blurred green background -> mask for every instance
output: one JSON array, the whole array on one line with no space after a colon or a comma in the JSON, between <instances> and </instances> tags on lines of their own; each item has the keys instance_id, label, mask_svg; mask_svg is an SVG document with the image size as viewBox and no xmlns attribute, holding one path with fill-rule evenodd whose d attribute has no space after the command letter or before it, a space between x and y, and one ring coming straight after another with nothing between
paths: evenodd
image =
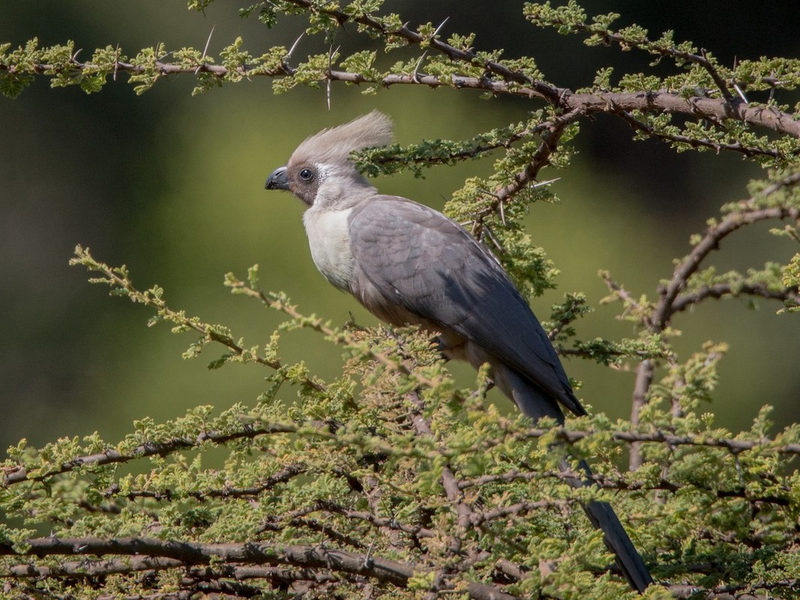
<instances>
[{"instance_id":1,"label":"blurred green background","mask_svg":"<svg viewBox=\"0 0 800 600\"><path fill-rule=\"evenodd\" d=\"M326 284L311 262L301 222L301 206L290 195L264 192L265 177L309 134L377 108L394 117L400 143L440 137L462 138L524 116L541 104L509 99L481 100L476 93L396 87L371 98L352 87L333 85L330 112L324 90L301 89L274 97L268 78L258 78L192 98L193 77L183 76L163 81L139 98L123 76L91 97L74 88L52 90L42 78L15 100L0 98L0 445L26 437L34 443L98 430L111 442L131 430L131 420L149 415L158 420L176 417L195 405L251 402L266 387L260 367L233 365L211 372L205 366L222 351L213 348L197 361L180 358L192 335L173 336L166 325L146 328L149 312L87 283L85 270L66 266L76 243L91 247L95 257L112 265L127 264L138 287L164 286L168 303L206 321L227 324L250 345L265 342L282 318L222 287L223 274L231 270L243 277L248 266L259 262L263 288L286 291L303 312L321 314L339 325L353 313L361 324L374 322L355 302ZM700 230L722 202L746 197L745 183L760 172L737 157L675 153L657 142L633 142L625 124L603 117L582 124L578 155L568 170L546 173L563 202L532 206L528 230L562 271L558 289L537 300L534 308L544 319L565 292L583 290L594 304L607 293L596 272L606 268L633 293L653 296L658 280L671 274L671 260L687 252L689 235ZM163 41L168 49L204 46L212 27L211 54L243 35L246 49L256 56L275 44L291 45L305 26L301 18L286 19L274 30L238 17L235 3L217 2L203 14L187 11L184 1L25 1L0 6L0 41L18 45L37 35L43 46L74 40L87 59L96 47L119 44L127 55ZM800 386L798 318L775 315L776 305L765 303L752 312L745 301L709 302L675 321L684 334L676 343L684 358L708 339L731 343L712 410L721 426L745 428L762 404L774 404L780 425L796 421ZM618 73L647 67L648 57L611 48L586 48L581 41L532 28L521 16L521 1L389 1L386 7L412 24L448 20L442 34L477 32L477 49L506 48L505 56L533 55L551 82L574 89L591 83L596 69L613 63ZM800 13L795 0L778 0L756 11L750 2L661 2L590 0L584 3L590 14L615 10L623 15L621 24L639 23L655 34L675 28L677 40L690 39L726 61L769 55L799 56ZM424 181L405 175L375 181L381 191L405 195L437 207L470 175L489 173L491 160L429 170ZM628 415L633 376L572 359L566 371L585 382L580 395L595 408L616 417ZM766 260L787 260L798 248L765 233L772 224L731 236L713 261L720 269L758 267ZM314 372L332 378L341 366L341 351L311 333L284 334L282 347L287 360L305 358ZM618 308L612 304L578 323L580 337L632 335L630 325L613 320ZM303 38L297 56L328 51L321 39ZM350 27L339 35L345 50L365 43ZM469 368L455 368L463 386L473 381Z\"/></svg>"}]
</instances>

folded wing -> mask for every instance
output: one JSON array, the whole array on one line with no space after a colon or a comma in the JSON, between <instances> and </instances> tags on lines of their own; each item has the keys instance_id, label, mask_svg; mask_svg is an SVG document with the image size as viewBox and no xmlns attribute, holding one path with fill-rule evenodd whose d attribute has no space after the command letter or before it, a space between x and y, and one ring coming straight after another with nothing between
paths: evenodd
<instances>
[{"instance_id":1,"label":"folded wing","mask_svg":"<svg viewBox=\"0 0 800 600\"><path fill-rule=\"evenodd\" d=\"M577 415L587 414L574 394L556 353L539 322L496 259L460 226L437 211L400 197L380 196L355 208L350 216L350 244L355 262L388 302L397 302L410 312L455 332L481 347Z\"/></svg>"}]
</instances>

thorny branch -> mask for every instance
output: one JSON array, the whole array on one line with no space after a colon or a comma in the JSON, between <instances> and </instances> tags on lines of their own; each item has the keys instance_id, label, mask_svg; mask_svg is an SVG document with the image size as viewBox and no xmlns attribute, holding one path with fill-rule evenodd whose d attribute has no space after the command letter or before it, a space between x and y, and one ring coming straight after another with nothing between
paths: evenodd
<instances>
[{"instance_id":1,"label":"thorny branch","mask_svg":"<svg viewBox=\"0 0 800 600\"><path fill-rule=\"evenodd\" d=\"M185 330L193 330L203 335L205 339L222 344L232 351L236 356L244 357L277 371L282 370L284 366L279 359L270 359L256 355L239 344L234 338L215 327L196 318L187 318L182 311L174 311L169 307L158 292L151 290L143 292L135 288L124 267L115 269L94 260L87 248L77 246L75 251L76 257L70 260L71 265L81 264L91 271L100 272L103 277L90 280L94 283L108 284L114 294L127 296L133 303L140 303L156 310L158 317L174 323ZM302 377L303 385L318 392L325 392L326 386L315 378Z\"/></svg>"},{"instance_id":2,"label":"thorny branch","mask_svg":"<svg viewBox=\"0 0 800 600\"><path fill-rule=\"evenodd\" d=\"M260 572L252 570L253 566L270 565L278 567L293 567L309 571L302 571L296 576L308 575L308 579L327 581L335 571L340 576L361 577L400 587L406 587L410 578L430 570L427 566L392 560L317 546L261 544L252 542L215 544L167 541L149 538L118 538L107 540L92 537L64 539L50 537L27 540L25 548L21 550L0 542L0 555L9 556L127 556L131 559L103 561L89 569L92 560L82 561L87 577L140 570L191 567L190 574L206 575L199 565L212 565L212 575L223 564L222 573L235 574L238 565L243 565L241 573L256 577ZM505 593L499 587L476 582L468 582L467 589L469 596L476 600L511 600L516 597ZM35 577L40 576L39 567L16 566L0 576ZM72 562L46 571L53 575L80 575ZM262 573L271 578L284 572L292 578L291 572L270 570ZM445 589L452 584L444 581Z\"/></svg>"},{"instance_id":3,"label":"thorny branch","mask_svg":"<svg viewBox=\"0 0 800 600\"><path fill-rule=\"evenodd\" d=\"M225 485L222 489L209 489L183 492L180 497L190 497L200 501L204 501L217 498L226 499L256 497L264 492L305 473L307 469L303 464L295 464L287 466L270 476L259 485L244 488ZM157 500L171 500L176 498L176 494L171 489L155 490L130 490L122 492L116 483L105 491L105 497L109 498L121 495L130 500L138 498L151 498Z\"/></svg>"},{"instance_id":4,"label":"thorny branch","mask_svg":"<svg viewBox=\"0 0 800 600\"><path fill-rule=\"evenodd\" d=\"M632 481L615 478L600 474L587 475L572 471L530 471L526 472L513 470L500 474L485 475L460 482L460 487L464 489L482 486L497 482L528 481L533 482L544 479L557 479L569 482L581 478L591 482L599 488L604 489L627 491L666 491L672 493L678 492L685 484L679 484L668 480L662 477L656 482ZM789 488L784 486L781 491L785 495L755 495L744 487L735 487L727 489L704 487L696 483L692 487L715 496L720 499L727 498L741 498L753 503L768 503L787 507L790 503L788 496L791 492Z\"/></svg>"},{"instance_id":5,"label":"thorny branch","mask_svg":"<svg viewBox=\"0 0 800 600\"><path fill-rule=\"evenodd\" d=\"M646 94L575 94L565 88L561 88L533 79L521 72L513 70L496 61L482 58L472 51L457 48L436 37L428 38L410 29L405 24L396 30L387 30L383 24L369 16L352 17L340 10L323 8L309 0L287 0L310 11L326 14L338 21L340 25L352 20L386 37L399 37L414 45L425 44L453 60L481 67L488 73L501 78L501 83L487 78L454 77L450 82L440 81L436 76L385 76L381 83L386 86L398 83L416 83L435 87L444 83L460 87L473 87L500 93L509 93L541 98L564 112L578 110L588 114L603 111L618 114L622 111L638 110L649 111L657 109L663 112L675 112L718 121L734 118L785 133L800 138L800 123L787 114L774 109L751 107L744 101L733 96L726 82L722 79L713 63L706 56L694 54L675 48L658 50L663 54L698 64L708 71L724 96L716 100L704 97L693 97L686 99L675 93L651 91ZM608 41L622 42L622 36L608 32ZM349 77L354 74L339 74ZM353 83L359 83L357 76Z\"/></svg>"},{"instance_id":6,"label":"thorny branch","mask_svg":"<svg viewBox=\"0 0 800 600\"><path fill-rule=\"evenodd\" d=\"M682 293L687 287L690 279L698 270L704 259L720 246L723 239L744 226L761 221L773 219L780 220L787 219L800 220L800 209L781 206L759 208L757 204L759 199L768 197L785 188L800 184L800 170L774 183L757 195L742 201L737 209L716 224L710 226L703 237L686 257L677 264L670 280L659 289L659 301L643 322L651 333L658 334L668 327L674 314L707 297L718 298L735 292L780 299L798 298L797 290L787 290L777 293L758 285L743 285L737 288L723 284L702 287L699 291ZM632 406L631 421L634 427L638 426L640 413L647 400L647 395L653 380L655 368L653 361L644 359L637 367ZM639 447L635 445L631 449L630 466L633 471L644 463Z\"/></svg>"},{"instance_id":7,"label":"thorny branch","mask_svg":"<svg viewBox=\"0 0 800 600\"><path fill-rule=\"evenodd\" d=\"M492 200L485 208L475 214L475 224L473 228L473 235L480 238L481 229L484 219L490 214L502 209L503 204L507 202L527 186L535 185L536 179L541 169L547 166L553 153L557 151L559 142L567 127L583 114L582 108L577 108L556 117L549 122L542 124L541 135L542 141L532 156L526 168L515 176L513 181L504 187L491 194Z\"/></svg>"},{"instance_id":8,"label":"thorny branch","mask_svg":"<svg viewBox=\"0 0 800 600\"><path fill-rule=\"evenodd\" d=\"M430 571L427 566L316 546L244 543L208 544L164 541L150 538L119 538L111 540L96 538L63 538L48 537L27 540L25 549L16 549L5 543L0 543L0 555L41 557L85 556L81 561L65 561L47 565L19 564L3 568L0 577L17 579L68 578L99 580L111 575L161 571L167 569L183 569L182 585L190 588L197 585L234 584L241 581L262 580L276 587L282 584L302 582L335 583L347 578L373 580L403 588L407 586L410 579ZM766 596L745 593L751 590L797 589L798 583L795 579L771 583L755 582L745 585L724 586L704 591L707 598L764 600ZM517 596L504 592L502 586L471 581L465 584L467 595L474 600L517 600ZM673 585L665 588L676 598L692 598L700 591L697 586ZM505 576L517 581L525 578L525 571L512 563L501 569ZM441 593L453 589L454 582L442 578Z\"/></svg>"},{"instance_id":9,"label":"thorny branch","mask_svg":"<svg viewBox=\"0 0 800 600\"><path fill-rule=\"evenodd\" d=\"M776 207L759 209L755 207L758 198L767 197L783 189L800 183L800 170L773 184L764 190L756 197L752 197L742 202L740 209L723 219L719 224L709 227L701 241L693 248L692 252L677 265L670 281L660 291L660 298L654 313L652 326L655 332L662 331L668 324L675 311L675 301L679 294L686 286L689 279L698 269L702 261L713 251L717 249L724 238L744 226L757 222L770 219L800 219L800 209L794 208Z\"/></svg>"},{"instance_id":10,"label":"thorny branch","mask_svg":"<svg viewBox=\"0 0 800 600\"><path fill-rule=\"evenodd\" d=\"M674 134L661 131L636 118L629 111L620 111L615 113L634 129L652 137L675 143L688 145L694 148L708 148L718 153L724 151L740 153L746 157L759 156L766 156L776 159L783 159L783 154L778 150L771 148L765 148L746 146L738 142L724 143L708 139L692 137L687 135Z\"/></svg>"},{"instance_id":11,"label":"thorny branch","mask_svg":"<svg viewBox=\"0 0 800 600\"><path fill-rule=\"evenodd\" d=\"M738 284L718 283L711 285L704 286L697 292L680 294L673 302L672 307L674 313L683 311L707 298L719 299L726 297L743 295L748 296L758 296L766 299L784 301L790 300L796 304L800 304L800 294L794 289L772 290L764 284L750 284L746 283Z\"/></svg>"},{"instance_id":12,"label":"thorny branch","mask_svg":"<svg viewBox=\"0 0 800 600\"><path fill-rule=\"evenodd\" d=\"M179 451L198 447L207 442L222 444L239 439L251 439L259 436L280 433L296 433L299 428L290 424L272 424L259 427L245 426L239 431L225 433L213 432L203 432L194 439L179 437L163 441L145 442L125 453L112 448L99 453L74 457L44 472L31 475L24 466L5 469L3 473L3 485L7 486L27 481L44 481L54 476L70 472L88 466L99 466L123 463L154 456L165 456Z\"/></svg>"},{"instance_id":13,"label":"thorny branch","mask_svg":"<svg viewBox=\"0 0 800 600\"><path fill-rule=\"evenodd\" d=\"M250 439L261 435L292 434L298 433L306 429L323 434L318 423L298 424L266 423L259 426L244 425L241 430L224 433L205 432L193 439L180 437L162 441L146 442L124 453L113 449L100 453L77 456L47 471L30 475L24 465L6 469L3 476L3 485L8 486L28 481L43 481L87 466L117 464L152 456L164 456L181 451L198 447L207 442L222 444L239 439ZM771 439L750 440L684 435L660 431L622 431L602 432L569 430L562 427L551 429L529 428L523 432L508 433L520 439L535 439L551 436L558 441L574 444L597 434L609 435L613 441L624 443L661 443L672 447L683 446L709 447L725 449L734 454L753 450L771 452L783 455L800 455L800 444L783 442ZM207 492L206 496L223 497L227 494L247 496L251 490L223 489L216 492ZM421 435L431 428L419 413L415 427ZM442 449L431 454L431 457L450 457L452 453ZM288 470L272 477L284 479L295 470ZM462 485L453 480L452 493ZM392 452L393 448L383 445L380 450ZM494 444L505 443L508 439L490 442ZM116 495L117 490L109 489L108 495ZM460 496L454 495L451 500L456 501ZM348 442L348 438L342 438L342 443ZM326 434L333 439L336 434ZM400 449L393 450L402 454Z\"/></svg>"},{"instance_id":14,"label":"thorny branch","mask_svg":"<svg viewBox=\"0 0 800 600\"><path fill-rule=\"evenodd\" d=\"M457 555L461 549L463 542L460 535L468 529L473 515L473 509L465 500L458 481L449 465L444 465L442 469L442 483L447 499L454 508L457 515L457 533L450 538L448 548L451 554ZM432 437L433 435L430 425L423 415L424 404L416 390L408 394L413 407L410 417L415 431L420 436Z\"/></svg>"},{"instance_id":15,"label":"thorny branch","mask_svg":"<svg viewBox=\"0 0 800 600\"><path fill-rule=\"evenodd\" d=\"M575 93L566 88L553 87L540 82L532 82L527 85L515 83L516 76L507 81L456 75L444 76L417 74L386 74L376 79L354 72L331 70L325 74L328 80L357 84L379 84L385 87L396 85L420 85L435 88L444 86L485 91L497 95L510 95L544 100L564 113L576 110L587 116L600 113L621 114L633 111L682 114L693 118L715 122L732 119L751 124L800 139L800 121L774 107L755 106L736 100L731 104L727 100L703 97L683 97L677 93L665 91L651 91L645 94L636 92ZM156 60L155 69L162 75L207 73L223 79L232 72L226 66L205 63L198 66L185 66ZM265 76L269 77L294 76L295 70L285 63L281 68L273 70L243 67L237 67L232 71L242 76ZM119 61L115 66L118 72L145 74L152 68ZM74 62L70 68L77 72L95 70L97 65ZM36 64L34 70L38 73L52 72L56 66L51 64ZM740 148L720 146L723 150L731 149L741 152ZM10 69L5 65L0 65L0 71Z\"/></svg>"}]
</instances>

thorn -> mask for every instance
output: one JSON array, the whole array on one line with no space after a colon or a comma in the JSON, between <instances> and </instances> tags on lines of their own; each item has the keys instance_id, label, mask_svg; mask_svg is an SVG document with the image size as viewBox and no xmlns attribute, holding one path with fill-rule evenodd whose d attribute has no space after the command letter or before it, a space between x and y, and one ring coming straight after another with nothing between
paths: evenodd
<instances>
[{"instance_id":1,"label":"thorn","mask_svg":"<svg viewBox=\"0 0 800 600\"><path fill-rule=\"evenodd\" d=\"M501 254L506 254L504 249L496 238L488 225L484 224L483 226L483 230Z\"/></svg>"},{"instance_id":2,"label":"thorn","mask_svg":"<svg viewBox=\"0 0 800 600\"><path fill-rule=\"evenodd\" d=\"M215 29L215 24L211 29L204 48L202 55L201 60L205 58Z\"/></svg>"},{"instance_id":3,"label":"thorn","mask_svg":"<svg viewBox=\"0 0 800 600\"><path fill-rule=\"evenodd\" d=\"M331 109L331 80L330 76L333 57L339 50L341 46L337 47L337 49L333 50L331 45L329 52L329 57L328 72L326 75L326 91L327 107L330 112Z\"/></svg>"},{"instance_id":4,"label":"thorn","mask_svg":"<svg viewBox=\"0 0 800 600\"><path fill-rule=\"evenodd\" d=\"M291 47L286 57L287 59L291 57L298 44L305 34L304 30L300 35L295 41Z\"/></svg>"},{"instance_id":5,"label":"thorn","mask_svg":"<svg viewBox=\"0 0 800 600\"><path fill-rule=\"evenodd\" d=\"M119 64L119 50L120 48L119 43L116 46L115 51L114 64L113 81L115 81L116 83Z\"/></svg>"},{"instance_id":6,"label":"thorn","mask_svg":"<svg viewBox=\"0 0 800 600\"><path fill-rule=\"evenodd\" d=\"M434 32L432 37L436 37L440 31L444 26L446 24L450 17L448 15L437 28Z\"/></svg>"},{"instance_id":7,"label":"thorn","mask_svg":"<svg viewBox=\"0 0 800 600\"><path fill-rule=\"evenodd\" d=\"M375 545L375 540L373 539L369 547L366 555L364 561L364 567L368 569L373 566L374 562L371 556Z\"/></svg>"},{"instance_id":8,"label":"thorn","mask_svg":"<svg viewBox=\"0 0 800 600\"><path fill-rule=\"evenodd\" d=\"M330 112L331 108L331 81L329 77L328 76L326 83L326 92L327 108Z\"/></svg>"},{"instance_id":9,"label":"thorn","mask_svg":"<svg viewBox=\"0 0 800 600\"><path fill-rule=\"evenodd\" d=\"M207 56L207 52L215 29L215 24L211 29L204 48L202 55L200 59L200 63L193 74L197 75L205 63L205 57Z\"/></svg>"},{"instance_id":10,"label":"thorn","mask_svg":"<svg viewBox=\"0 0 800 600\"><path fill-rule=\"evenodd\" d=\"M171 53L172 55L172 51L168 51L163 55L157 58L157 61L160 62L167 58ZM160 41L155 47L155 49L156 49L163 44Z\"/></svg>"},{"instance_id":11,"label":"thorn","mask_svg":"<svg viewBox=\"0 0 800 600\"><path fill-rule=\"evenodd\" d=\"M531 187L536 188L547 185L551 184L560 180L562 178L559 177L548 180L539 182L531 183L530 185Z\"/></svg>"},{"instance_id":12,"label":"thorn","mask_svg":"<svg viewBox=\"0 0 800 600\"><path fill-rule=\"evenodd\" d=\"M498 204L501 221L504 227L508 227L505 219L504 210L504 202L502 199L498 199Z\"/></svg>"},{"instance_id":13,"label":"thorn","mask_svg":"<svg viewBox=\"0 0 800 600\"><path fill-rule=\"evenodd\" d=\"M428 52L427 48L420 57L416 65L412 76L412 80L416 83L420 83L418 71L424 59Z\"/></svg>"},{"instance_id":14,"label":"thorn","mask_svg":"<svg viewBox=\"0 0 800 600\"><path fill-rule=\"evenodd\" d=\"M733 87L742 100L747 104L749 103L745 95L737 83L733 82Z\"/></svg>"}]
</instances>

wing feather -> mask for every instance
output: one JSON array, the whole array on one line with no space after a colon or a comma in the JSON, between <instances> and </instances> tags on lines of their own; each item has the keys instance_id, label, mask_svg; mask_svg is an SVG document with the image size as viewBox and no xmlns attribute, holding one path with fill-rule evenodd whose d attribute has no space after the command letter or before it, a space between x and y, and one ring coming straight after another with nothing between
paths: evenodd
<instances>
[{"instance_id":1,"label":"wing feather","mask_svg":"<svg viewBox=\"0 0 800 600\"><path fill-rule=\"evenodd\" d=\"M350 216L350 245L355 262L388 302L400 303L406 311L453 331L484 349L560 402L574 414L586 414L573 392L559 359L538 320L494 257L459 225L433 209L399 197L380 196L355 208Z\"/></svg>"}]
</instances>

